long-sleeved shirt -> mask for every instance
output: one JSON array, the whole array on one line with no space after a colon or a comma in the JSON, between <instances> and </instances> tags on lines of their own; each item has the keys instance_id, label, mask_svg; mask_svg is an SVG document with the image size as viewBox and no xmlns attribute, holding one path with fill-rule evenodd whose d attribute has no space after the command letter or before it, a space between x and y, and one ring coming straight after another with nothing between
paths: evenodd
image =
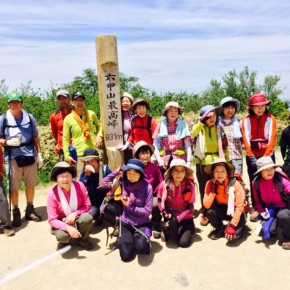
<instances>
[{"instance_id":1,"label":"long-sleeved shirt","mask_svg":"<svg viewBox=\"0 0 290 290\"><path fill-rule=\"evenodd\" d=\"M281 136L279 145L280 145L281 154L284 160L284 162L286 165L290 165L290 126L289 126L283 130Z\"/></svg>"},{"instance_id":2,"label":"long-sleeved shirt","mask_svg":"<svg viewBox=\"0 0 290 290\"><path fill-rule=\"evenodd\" d=\"M158 205L161 212L166 210L172 213L176 218L178 222L180 222L185 219L189 219L193 217L194 208L193 205L195 201L195 189L193 183L186 178L182 182L179 186L175 186L173 180L165 180L161 183L159 187L157 197L158 195Z\"/></svg>"},{"instance_id":3,"label":"long-sleeved shirt","mask_svg":"<svg viewBox=\"0 0 290 290\"><path fill-rule=\"evenodd\" d=\"M218 155L220 154L219 147L223 145L219 143L219 139L221 140L218 135L218 130L217 126L208 127L201 122L199 120L193 127L191 133L192 136L197 138L197 143L196 147L200 145L201 154L204 154L204 158L200 159L195 153L196 158L195 160L196 164L208 165L213 163L217 159L223 157ZM225 159L229 161L229 150L227 145L226 148L223 148ZM220 127L222 133L224 128ZM196 149L195 151L197 151L197 147Z\"/></svg>"},{"instance_id":4,"label":"long-sleeved shirt","mask_svg":"<svg viewBox=\"0 0 290 290\"><path fill-rule=\"evenodd\" d=\"M282 199L278 189L278 186L275 184L273 179L265 180L261 178L259 182L260 195L260 199L257 191L255 188L254 183L256 181L252 181L253 195L255 202L255 207L260 213L266 211L266 207L270 205L274 206L276 208L282 208L286 206L285 202ZM282 178L282 184L284 189L284 193L289 194L290 194L290 181L284 178Z\"/></svg>"},{"instance_id":5,"label":"long-sleeved shirt","mask_svg":"<svg viewBox=\"0 0 290 290\"><path fill-rule=\"evenodd\" d=\"M96 115L92 110L88 110L89 120L89 125L90 139L88 140L85 138L81 127L78 123L74 118L73 114L71 113L65 117L64 121L63 130L63 149L66 161L70 157L69 150L70 139L72 140L72 144L76 149L78 156L83 156L84 151L87 149L94 149L97 147L95 146L96 140L96 136L95 132L97 132L97 136L102 136L102 127ZM82 114L82 120L84 121L86 115Z\"/></svg>"},{"instance_id":6,"label":"long-sleeved shirt","mask_svg":"<svg viewBox=\"0 0 290 290\"><path fill-rule=\"evenodd\" d=\"M50 122L51 130L57 146L59 150L63 148L62 142L63 143L62 138L63 140L63 126L64 118L72 111L72 107L70 107L67 109L67 113L62 109L57 110L57 111L50 116Z\"/></svg>"},{"instance_id":7,"label":"long-sleeved shirt","mask_svg":"<svg viewBox=\"0 0 290 290\"><path fill-rule=\"evenodd\" d=\"M218 184L217 189L217 194L215 194L211 192L213 180L209 180L206 184L204 197L203 202L204 207L207 209L211 208L212 204L213 204L214 200L216 200L218 204L227 204L228 202L228 189L229 179L227 178L223 184ZM235 182L233 186L234 186L234 197L235 195L234 204L234 213L232 218L230 222L235 226L237 226L240 220L240 218L244 211L245 192L240 182L236 181Z\"/></svg>"},{"instance_id":8,"label":"long-sleeved shirt","mask_svg":"<svg viewBox=\"0 0 290 290\"><path fill-rule=\"evenodd\" d=\"M157 194L157 191L160 184L163 180L163 177L160 170L158 166L154 163L149 162L145 167L144 171L147 176L148 177L144 179L150 184L151 184L153 191L154 194Z\"/></svg>"},{"instance_id":9,"label":"long-sleeved shirt","mask_svg":"<svg viewBox=\"0 0 290 290\"><path fill-rule=\"evenodd\" d=\"M65 231L68 225L66 222L62 221L66 216L62 207L56 184L48 193L47 202L47 207L48 221L51 227L55 229ZM73 181L74 186L75 185L77 197L77 202L78 204L77 209L75 212L78 216L85 212L89 212L91 205L87 191L83 183L75 181ZM65 190L62 190L69 204L70 196L70 192L66 192Z\"/></svg>"},{"instance_id":10,"label":"long-sleeved shirt","mask_svg":"<svg viewBox=\"0 0 290 290\"><path fill-rule=\"evenodd\" d=\"M126 196L129 198L129 202L127 206L123 206L123 212L121 216L121 221L130 225L137 226L143 225L151 222L149 217L151 213L153 205L153 195L152 186L141 176L138 182L133 183L129 182L126 178L123 179L122 186L122 196ZM118 174L118 172L114 171L102 180L101 184L105 184L113 181Z\"/></svg>"}]
</instances>

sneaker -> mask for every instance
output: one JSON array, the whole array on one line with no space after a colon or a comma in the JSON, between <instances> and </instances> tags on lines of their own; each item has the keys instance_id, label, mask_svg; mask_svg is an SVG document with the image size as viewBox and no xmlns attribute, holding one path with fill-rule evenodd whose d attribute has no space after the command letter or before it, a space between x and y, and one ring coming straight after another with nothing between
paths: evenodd
<instances>
[{"instance_id":1,"label":"sneaker","mask_svg":"<svg viewBox=\"0 0 290 290\"><path fill-rule=\"evenodd\" d=\"M93 249L93 245L88 239L84 240L85 239L80 239L77 243L82 249L83 247L83 249L88 251Z\"/></svg>"},{"instance_id":2,"label":"sneaker","mask_svg":"<svg viewBox=\"0 0 290 290\"><path fill-rule=\"evenodd\" d=\"M59 250L69 245L69 243L58 243L57 246L57 250Z\"/></svg>"},{"instance_id":3,"label":"sneaker","mask_svg":"<svg viewBox=\"0 0 290 290\"><path fill-rule=\"evenodd\" d=\"M12 212L13 216L12 226L15 227L20 227L22 223L21 216L21 214L19 208L17 207L18 208L14 208Z\"/></svg>"},{"instance_id":4,"label":"sneaker","mask_svg":"<svg viewBox=\"0 0 290 290\"><path fill-rule=\"evenodd\" d=\"M251 214L250 217L250 221L253 222L257 222L258 220L258 218L257 218L259 214L259 212L255 209L253 209Z\"/></svg>"},{"instance_id":5,"label":"sneaker","mask_svg":"<svg viewBox=\"0 0 290 290\"><path fill-rule=\"evenodd\" d=\"M290 250L290 241L289 240L285 240L284 242L283 240L282 247L282 248L286 250Z\"/></svg>"},{"instance_id":6,"label":"sneaker","mask_svg":"<svg viewBox=\"0 0 290 290\"><path fill-rule=\"evenodd\" d=\"M0 228L0 233L3 234L8 237L16 235L15 234L15 230L11 228L5 227L7 228Z\"/></svg>"},{"instance_id":7,"label":"sneaker","mask_svg":"<svg viewBox=\"0 0 290 290\"><path fill-rule=\"evenodd\" d=\"M154 238L156 239L160 239L161 237L161 233L162 232L158 231L153 230L152 233Z\"/></svg>"},{"instance_id":8,"label":"sneaker","mask_svg":"<svg viewBox=\"0 0 290 290\"><path fill-rule=\"evenodd\" d=\"M207 226L209 224L209 220L206 216L202 215L200 221L200 225L203 226Z\"/></svg>"},{"instance_id":9,"label":"sneaker","mask_svg":"<svg viewBox=\"0 0 290 290\"><path fill-rule=\"evenodd\" d=\"M27 205L25 212L26 212L25 214L25 218L26 220L38 222L42 220L42 217L36 213L33 205Z\"/></svg>"},{"instance_id":10,"label":"sneaker","mask_svg":"<svg viewBox=\"0 0 290 290\"><path fill-rule=\"evenodd\" d=\"M209 238L213 240L217 240L225 236L224 229L224 227L223 227L216 229L211 232L209 236Z\"/></svg>"}]
</instances>

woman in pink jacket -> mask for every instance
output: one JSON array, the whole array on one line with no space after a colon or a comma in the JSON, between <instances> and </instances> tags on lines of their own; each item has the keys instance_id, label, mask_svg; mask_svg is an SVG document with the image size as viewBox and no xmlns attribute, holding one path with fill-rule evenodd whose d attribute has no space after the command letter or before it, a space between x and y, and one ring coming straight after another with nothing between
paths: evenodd
<instances>
[{"instance_id":1,"label":"woman in pink jacket","mask_svg":"<svg viewBox=\"0 0 290 290\"><path fill-rule=\"evenodd\" d=\"M56 164L52 170L50 180L58 183L49 191L47 201L47 207L48 221L51 227L51 233L56 236L56 238L59 244L58 248L68 245L71 239L76 239L79 246L86 250L90 250L94 247L89 240L89 236L93 221L93 217L89 212L91 208L91 205L87 191L85 187L81 182L73 181L77 174L76 168L75 166L71 166L66 162L63 161Z\"/></svg>"}]
</instances>

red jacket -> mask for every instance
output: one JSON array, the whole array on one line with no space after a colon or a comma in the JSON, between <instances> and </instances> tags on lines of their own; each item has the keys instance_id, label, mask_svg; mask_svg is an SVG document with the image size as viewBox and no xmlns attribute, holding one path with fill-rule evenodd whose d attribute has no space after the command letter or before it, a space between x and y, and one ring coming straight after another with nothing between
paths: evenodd
<instances>
[{"instance_id":1,"label":"red jacket","mask_svg":"<svg viewBox=\"0 0 290 290\"><path fill-rule=\"evenodd\" d=\"M56 143L56 145L59 150L63 148L62 144L63 128L63 122L65 117L72 111L72 107L69 107L66 115L63 110L58 110L50 116L50 120L51 130Z\"/></svg>"}]
</instances>

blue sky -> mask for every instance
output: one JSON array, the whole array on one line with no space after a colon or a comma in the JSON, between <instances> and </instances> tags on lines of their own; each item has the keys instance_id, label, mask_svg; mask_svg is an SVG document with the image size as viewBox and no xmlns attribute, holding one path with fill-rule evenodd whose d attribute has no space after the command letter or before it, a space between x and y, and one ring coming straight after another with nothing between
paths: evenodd
<instances>
[{"instance_id":1,"label":"blue sky","mask_svg":"<svg viewBox=\"0 0 290 290\"><path fill-rule=\"evenodd\" d=\"M32 79L32 88L40 88L44 91L70 81L87 68L96 68L95 36L108 34L117 36L118 48L119 70L129 76L137 76L142 86L158 92L178 92L183 91L199 93L207 88L211 79L221 80L222 76L232 70L241 71L247 65L251 71L257 71L259 83L268 75L276 75L281 76L280 87L285 89L284 99L290 99L290 0L264 0L210 1L196 0L156 1L149 0L94 1L56 0L46 1L11 0L0 2L0 80L5 79L10 91Z\"/></svg>"}]
</instances>

